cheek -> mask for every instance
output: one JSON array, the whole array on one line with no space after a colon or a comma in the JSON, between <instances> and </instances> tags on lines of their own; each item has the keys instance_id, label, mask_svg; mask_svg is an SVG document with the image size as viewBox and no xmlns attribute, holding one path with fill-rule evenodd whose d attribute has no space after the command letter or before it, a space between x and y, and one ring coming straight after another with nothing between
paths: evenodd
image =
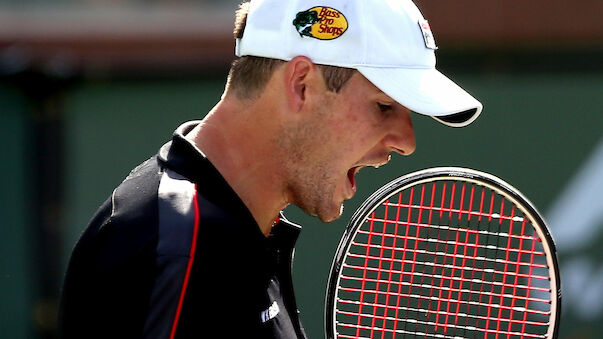
<instances>
[{"instance_id":1,"label":"cheek","mask_svg":"<svg viewBox=\"0 0 603 339\"><path fill-rule=\"evenodd\" d=\"M352 109L347 111L344 118L334 124L337 130L337 138L344 148L352 152L359 152L368 148L372 148L379 141L383 128L381 121L377 121L371 114L372 113L365 110Z\"/></svg>"},{"instance_id":2,"label":"cheek","mask_svg":"<svg viewBox=\"0 0 603 339\"><path fill-rule=\"evenodd\" d=\"M380 139L383 135L384 128L387 124L383 116L372 103L362 99L364 94L341 96L332 101L330 106L331 110L323 116L327 117L324 121L327 125L335 140L333 142L338 148L340 152L343 152L345 157L356 157L348 160L356 161L370 149L379 143Z\"/></svg>"}]
</instances>

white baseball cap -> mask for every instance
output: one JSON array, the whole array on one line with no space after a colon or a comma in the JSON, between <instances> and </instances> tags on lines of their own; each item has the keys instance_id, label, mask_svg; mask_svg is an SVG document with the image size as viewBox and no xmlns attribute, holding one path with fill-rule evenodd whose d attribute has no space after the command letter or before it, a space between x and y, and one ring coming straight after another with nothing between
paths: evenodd
<instances>
[{"instance_id":1,"label":"white baseball cap","mask_svg":"<svg viewBox=\"0 0 603 339\"><path fill-rule=\"evenodd\" d=\"M435 56L436 44L429 25L413 2L408 0L251 0L243 36L236 41L236 56L253 56L289 60L297 56L306 56L315 63L356 69L377 87L400 104L415 112L430 116L447 125L457 127L466 126L475 120L482 111L482 104L435 68L436 60Z\"/></svg>"}]
</instances>

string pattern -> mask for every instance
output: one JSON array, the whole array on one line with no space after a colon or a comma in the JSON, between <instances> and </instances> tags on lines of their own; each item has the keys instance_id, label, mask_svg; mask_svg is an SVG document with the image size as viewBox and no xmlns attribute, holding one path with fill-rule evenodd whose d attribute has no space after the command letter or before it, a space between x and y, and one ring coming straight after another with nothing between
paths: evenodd
<instances>
[{"instance_id":1,"label":"string pattern","mask_svg":"<svg viewBox=\"0 0 603 339\"><path fill-rule=\"evenodd\" d=\"M342 265L335 304L335 315L337 338L546 338L551 316L551 289L549 269L542 243L524 211L505 197L487 187L476 184L450 180L429 182L411 187L392 196L370 214L354 236Z\"/></svg>"}]
</instances>

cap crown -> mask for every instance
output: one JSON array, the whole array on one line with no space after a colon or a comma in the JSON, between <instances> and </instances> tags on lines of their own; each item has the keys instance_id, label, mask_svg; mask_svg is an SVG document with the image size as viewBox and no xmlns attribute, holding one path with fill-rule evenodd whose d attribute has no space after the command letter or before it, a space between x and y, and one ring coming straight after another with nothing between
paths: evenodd
<instances>
[{"instance_id":1,"label":"cap crown","mask_svg":"<svg viewBox=\"0 0 603 339\"><path fill-rule=\"evenodd\" d=\"M243 37L237 43L237 56L251 55L288 60L300 55L308 56L314 63L353 68L360 66L380 67L435 68L435 59L434 50L426 46L420 24L425 20L416 6L409 0L394 0L374 1L365 0L343 1L326 0L318 1L299 0L295 1L269 0L253 0L251 4ZM331 34L332 38L324 37Z\"/></svg>"}]
</instances>

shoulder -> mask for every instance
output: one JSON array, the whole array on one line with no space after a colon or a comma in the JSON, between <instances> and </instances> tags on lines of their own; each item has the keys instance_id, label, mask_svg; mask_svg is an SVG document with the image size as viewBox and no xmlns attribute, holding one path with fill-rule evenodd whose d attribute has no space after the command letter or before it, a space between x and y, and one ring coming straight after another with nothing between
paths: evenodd
<instances>
[{"instance_id":1,"label":"shoulder","mask_svg":"<svg viewBox=\"0 0 603 339\"><path fill-rule=\"evenodd\" d=\"M107 265L107 269L127 258L139 254L152 243L156 237L157 221L157 190L160 178L160 169L154 156L135 168L113 192L101 207L97 211L76 245L74 252L74 256L81 258L102 258L103 266Z\"/></svg>"},{"instance_id":2,"label":"shoulder","mask_svg":"<svg viewBox=\"0 0 603 339\"><path fill-rule=\"evenodd\" d=\"M157 192L161 178L162 171L155 156L135 168L113 192L111 198L111 219L125 221L130 221L149 218L156 213Z\"/></svg>"}]
</instances>

